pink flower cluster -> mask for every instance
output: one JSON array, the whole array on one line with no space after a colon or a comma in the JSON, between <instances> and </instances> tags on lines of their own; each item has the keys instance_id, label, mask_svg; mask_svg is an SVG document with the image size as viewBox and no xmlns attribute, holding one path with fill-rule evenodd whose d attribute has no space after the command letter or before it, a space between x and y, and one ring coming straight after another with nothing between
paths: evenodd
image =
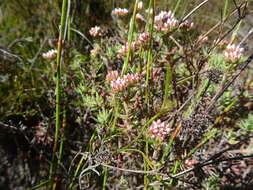
<instances>
[{"instance_id":1,"label":"pink flower cluster","mask_svg":"<svg viewBox=\"0 0 253 190\"><path fill-rule=\"evenodd\" d=\"M226 47L225 51L224 56L225 59L234 61L240 59L242 55L242 53L244 49L242 47L241 49L239 45L237 46L234 44L230 44Z\"/></svg>"},{"instance_id":2,"label":"pink flower cluster","mask_svg":"<svg viewBox=\"0 0 253 190\"><path fill-rule=\"evenodd\" d=\"M96 27L92 27L89 31L90 35L94 37L101 36L102 36L103 32L102 34L102 29L98 26L94 26Z\"/></svg>"},{"instance_id":3,"label":"pink flower cluster","mask_svg":"<svg viewBox=\"0 0 253 190\"><path fill-rule=\"evenodd\" d=\"M138 38L138 43L141 44L145 44L149 39L149 33L148 32L144 32L140 34Z\"/></svg>"},{"instance_id":4,"label":"pink flower cluster","mask_svg":"<svg viewBox=\"0 0 253 190\"><path fill-rule=\"evenodd\" d=\"M140 79L140 78L139 74L126 74L128 75L124 75L123 78L118 77L117 79L110 82L110 86L113 91L117 92L121 91L127 87L139 81Z\"/></svg>"},{"instance_id":5,"label":"pink flower cluster","mask_svg":"<svg viewBox=\"0 0 253 190\"><path fill-rule=\"evenodd\" d=\"M166 32L170 31L170 30L178 25L178 21L174 16L174 14L170 11L166 12L168 11L162 11L158 14L160 15L155 16L155 21L154 28L159 31Z\"/></svg>"},{"instance_id":6,"label":"pink flower cluster","mask_svg":"<svg viewBox=\"0 0 253 190\"><path fill-rule=\"evenodd\" d=\"M120 16L124 16L124 15L128 14L128 10L124 8L125 9L120 8L116 8L112 11L112 15Z\"/></svg>"},{"instance_id":7,"label":"pink flower cluster","mask_svg":"<svg viewBox=\"0 0 253 190\"><path fill-rule=\"evenodd\" d=\"M161 120L156 120L158 121L153 121L153 122L149 127L149 132L151 136L151 138L157 138L161 140L163 140L165 137L171 130L170 126L165 124L164 122L161 122Z\"/></svg>"},{"instance_id":8,"label":"pink flower cluster","mask_svg":"<svg viewBox=\"0 0 253 190\"><path fill-rule=\"evenodd\" d=\"M106 76L106 82L110 82L117 79L119 75L118 71L113 71L109 72Z\"/></svg>"}]
</instances>

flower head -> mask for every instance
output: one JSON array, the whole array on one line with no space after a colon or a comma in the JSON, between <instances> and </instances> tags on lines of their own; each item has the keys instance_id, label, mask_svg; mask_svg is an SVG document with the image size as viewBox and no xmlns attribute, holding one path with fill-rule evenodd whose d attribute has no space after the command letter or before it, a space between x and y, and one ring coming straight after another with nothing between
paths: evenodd
<instances>
[{"instance_id":1,"label":"flower head","mask_svg":"<svg viewBox=\"0 0 253 190\"><path fill-rule=\"evenodd\" d=\"M124 8L125 9L120 8L116 8L112 11L112 15L121 16L126 16L124 15L128 14L128 10Z\"/></svg>"},{"instance_id":2,"label":"flower head","mask_svg":"<svg viewBox=\"0 0 253 190\"><path fill-rule=\"evenodd\" d=\"M244 49L242 47L241 49L239 45L231 44L230 44L226 47L225 51L224 56L225 59L234 61L240 59L242 55L242 53Z\"/></svg>"},{"instance_id":3,"label":"flower head","mask_svg":"<svg viewBox=\"0 0 253 190\"><path fill-rule=\"evenodd\" d=\"M101 36L102 36L103 32L102 34L102 30L101 27L97 26L93 27L89 30L90 35L94 37Z\"/></svg>"},{"instance_id":4,"label":"flower head","mask_svg":"<svg viewBox=\"0 0 253 190\"><path fill-rule=\"evenodd\" d=\"M166 12L168 11L162 11L156 16L155 17L155 21L154 28L159 31L166 32L170 31L173 28L177 26L178 22L178 21L174 16L174 14L170 11Z\"/></svg>"},{"instance_id":5,"label":"flower head","mask_svg":"<svg viewBox=\"0 0 253 190\"><path fill-rule=\"evenodd\" d=\"M42 54L42 56L45 60L46 59L52 60L56 58L57 54L57 50L56 49L52 49L47 52Z\"/></svg>"},{"instance_id":6,"label":"flower head","mask_svg":"<svg viewBox=\"0 0 253 190\"><path fill-rule=\"evenodd\" d=\"M123 78L118 77L117 79L110 82L110 86L113 91L116 92L122 91L122 90L131 85L139 81L140 79L140 78L139 74L126 74L128 75L124 75Z\"/></svg>"},{"instance_id":7,"label":"flower head","mask_svg":"<svg viewBox=\"0 0 253 190\"><path fill-rule=\"evenodd\" d=\"M126 86L127 86L126 81L122 80L124 79L118 78L115 80L110 82L110 86L113 91L116 92L122 91Z\"/></svg>"},{"instance_id":8,"label":"flower head","mask_svg":"<svg viewBox=\"0 0 253 190\"><path fill-rule=\"evenodd\" d=\"M109 72L106 76L106 82L109 82L114 80L118 78L119 74L118 71L113 71Z\"/></svg>"},{"instance_id":9,"label":"flower head","mask_svg":"<svg viewBox=\"0 0 253 190\"><path fill-rule=\"evenodd\" d=\"M135 83L140 80L140 78L139 74L127 74L123 76L123 80L125 80L127 84L127 85L131 85Z\"/></svg>"},{"instance_id":10,"label":"flower head","mask_svg":"<svg viewBox=\"0 0 253 190\"><path fill-rule=\"evenodd\" d=\"M165 124L164 122L161 122L161 120L156 120L158 121L153 121L153 122L149 127L149 133L152 139L153 138L157 138L161 140L163 140L165 137L171 130L170 126Z\"/></svg>"},{"instance_id":11,"label":"flower head","mask_svg":"<svg viewBox=\"0 0 253 190\"><path fill-rule=\"evenodd\" d=\"M144 32L140 34L138 38L138 43L141 44L145 44L149 39L149 33L148 32Z\"/></svg>"}]
</instances>

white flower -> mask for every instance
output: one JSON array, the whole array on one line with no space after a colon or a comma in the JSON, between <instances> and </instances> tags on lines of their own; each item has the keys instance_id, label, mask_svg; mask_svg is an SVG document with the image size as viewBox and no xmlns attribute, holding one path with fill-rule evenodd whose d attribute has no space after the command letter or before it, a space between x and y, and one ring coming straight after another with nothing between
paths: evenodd
<instances>
[{"instance_id":1,"label":"white flower","mask_svg":"<svg viewBox=\"0 0 253 190\"><path fill-rule=\"evenodd\" d=\"M94 37L98 36L102 36L102 31L100 27L98 26L94 26L96 27L92 27L89 31L90 35Z\"/></svg>"},{"instance_id":2,"label":"white flower","mask_svg":"<svg viewBox=\"0 0 253 190\"><path fill-rule=\"evenodd\" d=\"M141 1L139 1L137 5L137 11L138 11L142 10L143 6L143 2Z\"/></svg>"},{"instance_id":3,"label":"white flower","mask_svg":"<svg viewBox=\"0 0 253 190\"><path fill-rule=\"evenodd\" d=\"M240 59L242 55L242 53L244 50L242 47L241 49L239 45L236 46L235 44L230 44L226 47L225 51L224 56L225 59L234 61Z\"/></svg>"},{"instance_id":4,"label":"white flower","mask_svg":"<svg viewBox=\"0 0 253 190\"><path fill-rule=\"evenodd\" d=\"M128 14L128 10L124 8L125 9L120 8L116 8L112 11L112 15L123 16L127 14Z\"/></svg>"},{"instance_id":5,"label":"white flower","mask_svg":"<svg viewBox=\"0 0 253 190\"><path fill-rule=\"evenodd\" d=\"M57 50L56 49L52 49L47 52L42 54L42 56L45 60L46 59L52 60L56 58L57 54Z\"/></svg>"}]
</instances>

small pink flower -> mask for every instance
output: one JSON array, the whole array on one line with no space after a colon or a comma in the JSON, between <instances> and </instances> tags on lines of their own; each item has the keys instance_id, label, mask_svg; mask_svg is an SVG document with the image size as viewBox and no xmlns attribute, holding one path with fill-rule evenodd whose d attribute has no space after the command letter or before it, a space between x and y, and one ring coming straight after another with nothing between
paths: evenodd
<instances>
[{"instance_id":1,"label":"small pink flower","mask_svg":"<svg viewBox=\"0 0 253 190\"><path fill-rule=\"evenodd\" d=\"M126 74L128 75L124 75L123 78L118 77L117 79L110 82L110 86L111 88L114 92L118 92L123 90L129 86L132 85L140 80L140 78L139 74Z\"/></svg>"},{"instance_id":2,"label":"small pink flower","mask_svg":"<svg viewBox=\"0 0 253 190\"><path fill-rule=\"evenodd\" d=\"M126 89L127 83L126 85L126 81L122 80L124 79L119 78L115 80L110 82L110 86L113 91L117 92L122 91L125 87Z\"/></svg>"},{"instance_id":3,"label":"small pink flower","mask_svg":"<svg viewBox=\"0 0 253 190\"><path fill-rule=\"evenodd\" d=\"M102 34L102 29L98 26L94 26L96 27L92 27L89 31L90 35L94 37L101 36L102 36L103 32Z\"/></svg>"},{"instance_id":4,"label":"small pink flower","mask_svg":"<svg viewBox=\"0 0 253 190\"><path fill-rule=\"evenodd\" d=\"M138 38L138 43L141 44L145 44L149 39L149 33L147 32L143 32L145 33L141 33Z\"/></svg>"},{"instance_id":5,"label":"small pink flower","mask_svg":"<svg viewBox=\"0 0 253 190\"><path fill-rule=\"evenodd\" d=\"M170 31L170 30L178 25L178 21L174 16L174 14L170 11L166 12L168 11L162 11L156 16L155 17L155 21L154 28L159 31L166 32Z\"/></svg>"},{"instance_id":6,"label":"small pink flower","mask_svg":"<svg viewBox=\"0 0 253 190\"><path fill-rule=\"evenodd\" d=\"M242 55L242 53L244 49L242 47L241 49L239 45L237 46L234 44L230 44L226 47L225 51L224 56L225 59L234 61L240 59Z\"/></svg>"},{"instance_id":7,"label":"small pink flower","mask_svg":"<svg viewBox=\"0 0 253 190\"><path fill-rule=\"evenodd\" d=\"M128 14L128 10L124 8L125 9L120 8L116 8L112 11L112 15L120 16L124 16L124 15Z\"/></svg>"},{"instance_id":8,"label":"small pink flower","mask_svg":"<svg viewBox=\"0 0 253 190\"><path fill-rule=\"evenodd\" d=\"M149 127L149 133L152 139L153 138L157 138L161 140L163 140L165 137L171 130L170 126L165 124L164 122L161 122L161 120L156 120L158 121L153 121L151 125Z\"/></svg>"},{"instance_id":9,"label":"small pink flower","mask_svg":"<svg viewBox=\"0 0 253 190\"><path fill-rule=\"evenodd\" d=\"M113 71L109 72L106 76L106 82L109 82L114 80L118 78L119 74L118 71Z\"/></svg>"},{"instance_id":10,"label":"small pink flower","mask_svg":"<svg viewBox=\"0 0 253 190\"><path fill-rule=\"evenodd\" d=\"M140 78L139 74L127 74L123 76L123 80L126 81L127 85L131 85L139 81L140 79Z\"/></svg>"}]
</instances>

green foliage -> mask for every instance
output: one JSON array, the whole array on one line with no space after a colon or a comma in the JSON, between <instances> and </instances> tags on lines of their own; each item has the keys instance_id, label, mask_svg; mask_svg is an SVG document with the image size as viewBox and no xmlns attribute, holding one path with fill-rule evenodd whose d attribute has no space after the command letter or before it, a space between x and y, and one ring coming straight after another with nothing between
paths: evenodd
<instances>
[{"instance_id":1,"label":"green foliage","mask_svg":"<svg viewBox=\"0 0 253 190\"><path fill-rule=\"evenodd\" d=\"M99 124L104 125L108 122L110 116L110 112L104 108L101 109L103 110L99 110L96 120Z\"/></svg>"},{"instance_id":2,"label":"green foliage","mask_svg":"<svg viewBox=\"0 0 253 190\"><path fill-rule=\"evenodd\" d=\"M238 143L237 139L237 135L235 131L231 130L230 130L226 133L225 134L226 138L228 142L229 143L233 145Z\"/></svg>"},{"instance_id":3,"label":"green foliage","mask_svg":"<svg viewBox=\"0 0 253 190\"><path fill-rule=\"evenodd\" d=\"M253 114L250 113L246 119L242 119L239 123L238 126L243 130L245 130L245 132L253 132Z\"/></svg>"},{"instance_id":4,"label":"green foliage","mask_svg":"<svg viewBox=\"0 0 253 190\"><path fill-rule=\"evenodd\" d=\"M217 182L218 184L219 180L218 176L212 176L214 177L210 177L206 179L204 185L205 189L211 190L215 190L219 187L217 187Z\"/></svg>"},{"instance_id":5,"label":"green foliage","mask_svg":"<svg viewBox=\"0 0 253 190\"><path fill-rule=\"evenodd\" d=\"M209 59L209 67L212 68L218 68L222 70L223 71L227 70L226 69L226 63L224 59L224 55L221 53L215 53L217 54L212 54Z\"/></svg>"},{"instance_id":6,"label":"green foliage","mask_svg":"<svg viewBox=\"0 0 253 190\"><path fill-rule=\"evenodd\" d=\"M96 110L100 107L101 107L103 103L103 99L102 97L97 94L99 93L95 93L95 94L91 96L87 95L84 96L82 100L83 100L84 107L85 106L86 106L92 110L90 111Z\"/></svg>"}]
</instances>

